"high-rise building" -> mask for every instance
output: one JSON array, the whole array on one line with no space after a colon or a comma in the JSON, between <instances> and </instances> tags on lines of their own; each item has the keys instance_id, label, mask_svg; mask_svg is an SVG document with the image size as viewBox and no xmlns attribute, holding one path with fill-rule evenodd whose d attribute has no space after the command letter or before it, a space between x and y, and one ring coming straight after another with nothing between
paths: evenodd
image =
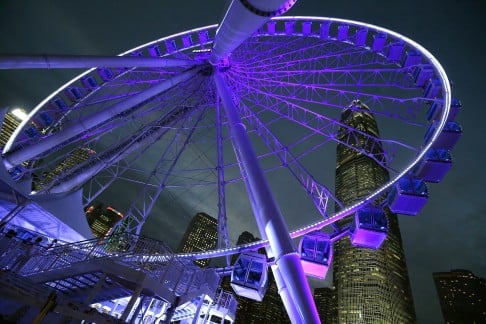
<instances>
[{"instance_id":1,"label":"high-rise building","mask_svg":"<svg viewBox=\"0 0 486 324\"><path fill-rule=\"evenodd\" d=\"M20 124L27 116L26 112L23 109L17 108L11 111L7 112L4 116L1 126L0 133L0 151L2 150ZM25 171L23 167L28 165L28 161L24 162L21 166L17 166L7 171L11 174L11 175L14 180L19 180L23 175L24 171ZM24 129L24 134L30 137L34 137L39 135L40 133L35 124L32 123Z\"/></svg>"},{"instance_id":2,"label":"high-rise building","mask_svg":"<svg viewBox=\"0 0 486 324\"><path fill-rule=\"evenodd\" d=\"M97 203L90 206L85 209L85 213L88 224L95 237L100 238L106 237L106 236L111 233L112 228L125 216L110 206L105 207L102 203Z\"/></svg>"},{"instance_id":3,"label":"high-rise building","mask_svg":"<svg viewBox=\"0 0 486 324\"><path fill-rule=\"evenodd\" d=\"M181 242L179 251L184 252L196 252L212 250L216 248L218 239L217 219L214 218L205 213L199 212L194 216L189 225ZM210 259L200 259L193 262L202 267L208 266L210 262Z\"/></svg>"},{"instance_id":4,"label":"high-rise building","mask_svg":"<svg viewBox=\"0 0 486 324\"><path fill-rule=\"evenodd\" d=\"M237 296L238 306L235 319L236 323L254 324L267 323L278 324L291 323L286 312L282 301L278 292L278 288L270 269L269 268L268 279L268 288L262 301L260 302L240 296ZM238 237L237 245L240 245L260 240L249 232L245 231ZM225 277L222 282L222 288L226 290L231 290L229 277ZM266 254L263 248L257 251L262 254ZM232 257L232 264L236 261L237 256Z\"/></svg>"},{"instance_id":5,"label":"high-rise building","mask_svg":"<svg viewBox=\"0 0 486 324\"><path fill-rule=\"evenodd\" d=\"M51 166L49 170L45 169L42 173L36 173L32 175L33 179L33 190L39 190L43 188L47 185L59 175L73 169L93 156L95 151L84 147L75 149L66 156L63 160L50 162ZM16 129L27 116L26 112L21 109L17 108L5 114L0 131L0 147L4 147ZM40 113L41 121L34 121L24 127L23 132L24 136L35 138L41 135L45 130L42 126L52 123L52 119L46 112ZM24 172L23 166L27 166L30 161L26 161L20 166L15 167L9 170L14 179L21 177ZM51 122L46 122L48 118Z\"/></svg>"},{"instance_id":6,"label":"high-rise building","mask_svg":"<svg viewBox=\"0 0 486 324\"><path fill-rule=\"evenodd\" d=\"M467 270L458 269L447 272L437 272L432 274L435 282L437 293L439 297L444 322L448 324L457 323L486 323L486 279L475 276L471 271Z\"/></svg>"},{"instance_id":7,"label":"high-rise building","mask_svg":"<svg viewBox=\"0 0 486 324\"><path fill-rule=\"evenodd\" d=\"M7 112L4 117L4 118L1 129L0 130L0 147L3 147L8 141L15 130L20 124L21 123L21 119L13 114L12 112Z\"/></svg>"},{"instance_id":8,"label":"high-rise building","mask_svg":"<svg viewBox=\"0 0 486 324\"><path fill-rule=\"evenodd\" d=\"M82 163L90 159L90 158L97 153L91 149L82 147L80 148L76 148L61 161L53 166L53 167L50 171L46 171L41 174L35 174L34 177L35 178L34 185L34 190L39 190L43 188L60 175L73 170Z\"/></svg>"},{"instance_id":9,"label":"high-rise building","mask_svg":"<svg viewBox=\"0 0 486 324\"><path fill-rule=\"evenodd\" d=\"M387 238L378 250L356 247L351 244L348 236L334 243L333 279L336 290L338 323L414 323L416 320L405 258L397 216L386 210L389 228ZM346 205L359 201L368 195L387 181L389 177L388 171L372 158L360 152L360 150L370 153L379 161L383 160L383 148L379 145L373 145L372 141L367 141L365 136L355 132L354 136L348 136L349 132L342 126L338 135L340 140L354 147L352 149L343 144L337 144L337 161L335 185L335 196ZM380 137L377 123L369 108L365 105L358 101L354 101L351 105L344 110L341 116L341 122L376 138ZM349 224L353 215L340 221L338 226L343 227Z\"/></svg>"},{"instance_id":10,"label":"high-rise building","mask_svg":"<svg viewBox=\"0 0 486 324\"><path fill-rule=\"evenodd\" d=\"M314 299L321 323L332 324L337 324L337 307L336 292L334 288L323 287L321 288L314 288Z\"/></svg>"}]
</instances>

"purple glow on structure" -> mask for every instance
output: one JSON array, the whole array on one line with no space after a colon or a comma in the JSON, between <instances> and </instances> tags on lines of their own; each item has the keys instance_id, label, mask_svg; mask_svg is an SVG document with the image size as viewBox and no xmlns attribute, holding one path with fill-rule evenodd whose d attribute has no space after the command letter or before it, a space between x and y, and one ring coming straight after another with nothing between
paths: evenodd
<instances>
[{"instance_id":1,"label":"purple glow on structure","mask_svg":"<svg viewBox=\"0 0 486 324\"><path fill-rule=\"evenodd\" d=\"M312 24L321 24L321 37L328 37L329 35L325 29L329 27L331 23L344 24L357 27L364 34L381 33L397 41L402 41L412 47L416 52L421 54L423 59L431 68L431 70L436 70L442 87L441 92L442 98L437 98L436 101L441 102L443 107L434 119L438 120L440 124L433 137L424 147L422 152L399 174L389 182L372 194L367 200L372 200L381 194L390 187L401 177L408 173L413 166L422 158L424 153L439 134L445 120L449 119L453 114L450 95L450 83L445 72L440 64L430 52L416 42L390 30L369 24L349 20L323 17L317 17L307 16L305 17L291 17L273 18L271 22L285 21L289 20L306 22L307 33L313 31L310 28ZM333 223L337 220L351 214L362 206L364 202L360 202L343 209L338 213L320 221L296 230L291 233L291 237L297 237ZM201 43L211 43L211 37L206 37L208 29L216 28L216 25L212 25L179 33L150 42L129 50L119 55L126 55L149 46L154 46L167 40L174 39L189 33L202 35L205 37L198 37ZM38 105L29 115L32 117L44 105L66 87L85 75L89 74L92 70L86 72L64 85ZM213 256L220 254L233 253L234 249L225 249L218 252L204 252ZM256 245L263 246L268 245L268 242L262 241ZM355 39L355 44L360 46L361 42ZM12 136L10 143L13 143L16 136ZM295 33L300 33L300 30L294 30ZM275 29L273 33L279 33ZM364 38L360 38L362 43ZM240 251L246 247L238 249ZM192 256L198 254L189 254Z\"/></svg>"},{"instance_id":2,"label":"purple glow on structure","mask_svg":"<svg viewBox=\"0 0 486 324\"><path fill-rule=\"evenodd\" d=\"M388 201L390 210L394 213L396 213L416 216L424 206L428 199L428 191L425 183L422 179L405 177L398 181L388 195Z\"/></svg>"},{"instance_id":3,"label":"purple glow on structure","mask_svg":"<svg viewBox=\"0 0 486 324\"><path fill-rule=\"evenodd\" d=\"M240 255L235 263L231 276L231 286L237 295L252 299L258 301L262 301L267 289L268 273L268 267L265 255L253 252L247 252Z\"/></svg>"},{"instance_id":4,"label":"purple glow on structure","mask_svg":"<svg viewBox=\"0 0 486 324\"><path fill-rule=\"evenodd\" d=\"M25 126L29 124L31 120L37 113L40 110L52 99L58 95L63 90L72 85L77 81L88 75L97 68L92 68L75 77L67 82L56 90L43 100L33 109L29 113L27 118L21 122L21 124L15 130L6 144L3 150L3 152L9 151L19 135L20 135ZM218 27L215 23L214 25L210 25L175 34L152 41L146 43L118 54L118 56L125 56L131 53L150 46L154 46L164 41L178 37L187 33L202 33L208 29ZM209 41L209 39L204 40L206 41L201 41L201 45Z\"/></svg>"},{"instance_id":5,"label":"purple glow on structure","mask_svg":"<svg viewBox=\"0 0 486 324\"><path fill-rule=\"evenodd\" d=\"M306 275L314 277L320 279L324 279L326 278L329 267L329 265L312 262L302 259L301 260L302 266Z\"/></svg>"},{"instance_id":6,"label":"purple glow on structure","mask_svg":"<svg viewBox=\"0 0 486 324\"><path fill-rule=\"evenodd\" d=\"M182 82L186 81L198 73L201 68L193 68L175 76L171 79L165 80L140 93L91 115L82 120L64 127L63 129L45 138L41 141L33 145L27 146L10 153L4 151L5 155L3 161L7 169L11 168L35 157L70 139L80 135L118 115L127 111L132 108L164 91L173 87Z\"/></svg>"},{"instance_id":7,"label":"purple glow on structure","mask_svg":"<svg viewBox=\"0 0 486 324\"><path fill-rule=\"evenodd\" d=\"M462 135L462 128L457 122L453 121L448 121L444 127L441 131L439 135L433 143L432 146L434 148L448 149L449 150L453 148L458 141ZM425 136L425 142L428 142L430 138L432 133L436 131L439 126L437 122L433 122L429 128Z\"/></svg>"},{"instance_id":8,"label":"purple glow on structure","mask_svg":"<svg viewBox=\"0 0 486 324\"><path fill-rule=\"evenodd\" d=\"M313 297L300 262L300 257L296 252L281 212L274 198L247 134L246 127L242 123L233 99L234 99L221 73L217 72L214 76L214 81L225 112L228 119L228 125L234 150L240 165L241 173L245 175L245 184L259 230L263 238L268 238L271 248L266 250L276 259L275 264L285 285L278 287L279 291L285 290L289 297L292 305L284 304L290 317L305 323L321 323L313 299ZM293 310L297 310L297 314L292 314Z\"/></svg>"},{"instance_id":9,"label":"purple glow on structure","mask_svg":"<svg viewBox=\"0 0 486 324\"><path fill-rule=\"evenodd\" d=\"M427 182L432 182L437 183L441 181L450 169L452 166L452 159L450 153L446 150L435 149L431 149L424 158L417 166L414 170L414 175L417 177L422 179Z\"/></svg>"},{"instance_id":10,"label":"purple glow on structure","mask_svg":"<svg viewBox=\"0 0 486 324\"><path fill-rule=\"evenodd\" d=\"M21 212L8 223L10 225L21 227L40 234L66 242L76 242L86 240L86 236L82 235L64 222L35 203L29 203L22 212ZM15 203L8 201L0 200L0 212L6 214L15 207ZM89 239L92 236L88 236Z\"/></svg>"},{"instance_id":11,"label":"purple glow on structure","mask_svg":"<svg viewBox=\"0 0 486 324\"><path fill-rule=\"evenodd\" d=\"M386 232L377 231L363 228L357 228L351 235L351 242L353 245L370 248L377 249L380 247L386 238Z\"/></svg>"},{"instance_id":12,"label":"purple glow on structure","mask_svg":"<svg viewBox=\"0 0 486 324\"><path fill-rule=\"evenodd\" d=\"M243 0L238 1L233 1L229 7L222 22L218 28L215 38L210 59L210 62L215 65L230 54L236 48L248 38L252 36L254 32L272 17L278 16L289 10L297 0L269 0L265 1Z\"/></svg>"},{"instance_id":13,"label":"purple glow on structure","mask_svg":"<svg viewBox=\"0 0 486 324\"><path fill-rule=\"evenodd\" d=\"M437 98L435 102L440 102L444 104L444 109L440 109L439 113L435 115L434 120L438 120L440 125L446 115L448 121L453 114L448 112L449 106L448 102L450 95L450 90L448 87L448 81L440 66L430 54L418 45L416 46L423 55L428 65L437 69L440 76L441 83L445 83L441 92L444 98ZM342 209L339 213L330 216L321 221L299 229L291 233L291 237L295 237L320 228L333 223L337 220L342 218L361 208L365 202L357 202L357 203ZM432 144L440 132L440 127L433 132L432 137L426 144L419 155L414 161L410 161L410 165L407 168L388 183L371 195L367 200L371 200L381 194L402 176L408 173L410 169L420 161L423 161L424 153ZM251 245L247 245L241 247L204 252L204 257L214 257L218 255L226 255L230 253L236 253L245 249ZM322 21L323 25L332 20L334 22L339 20L333 19L309 17L297 18L300 19L309 19L308 29L306 33L310 33L311 21L315 23ZM268 245L268 241L261 241L250 246L263 246ZM389 38L397 37L401 38L401 36L385 30ZM382 30L374 26L366 27L366 31L370 30ZM345 21L347 23L365 27L365 24ZM284 272L283 277L292 274L292 272ZM294 28L293 33L299 33L298 28ZM417 44L404 39L412 45ZM188 254L184 256L193 256L197 254ZM363 38L363 41L366 45L366 38ZM278 32L274 27L273 33ZM352 39L348 38L348 41L352 42ZM166 39L173 39L172 36ZM315 193L322 193L322 190ZM343 40L347 36L342 36ZM132 49L126 53L132 52ZM202 27L201 31L205 30ZM184 35L186 32L180 34ZM319 195L315 195L317 198Z\"/></svg>"},{"instance_id":14,"label":"purple glow on structure","mask_svg":"<svg viewBox=\"0 0 486 324\"><path fill-rule=\"evenodd\" d=\"M325 279L330 265L332 261L332 247L330 237L330 235L319 232L316 232L305 235L300 241L299 248L302 266L306 275L312 276L321 279Z\"/></svg>"},{"instance_id":15,"label":"purple glow on structure","mask_svg":"<svg viewBox=\"0 0 486 324\"><path fill-rule=\"evenodd\" d=\"M354 216L354 221L351 226L351 232L350 238L353 245L374 249L378 249L382 244L386 238L388 227L387 217L382 209L377 207L364 207L356 212Z\"/></svg>"}]
</instances>

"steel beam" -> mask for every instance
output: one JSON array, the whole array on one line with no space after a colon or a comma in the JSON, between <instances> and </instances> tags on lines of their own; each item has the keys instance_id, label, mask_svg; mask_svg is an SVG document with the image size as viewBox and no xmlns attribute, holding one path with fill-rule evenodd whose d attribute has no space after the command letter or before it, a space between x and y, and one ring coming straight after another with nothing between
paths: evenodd
<instances>
[{"instance_id":1,"label":"steel beam","mask_svg":"<svg viewBox=\"0 0 486 324\"><path fill-rule=\"evenodd\" d=\"M262 25L273 17L278 16L284 13L292 7L296 0L268 0L264 1L252 0L233 0L228 9L222 22L217 30L210 60L211 64L216 64L220 61L225 58L236 48L261 27Z\"/></svg>"},{"instance_id":2,"label":"steel beam","mask_svg":"<svg viewBox=\"0 0 486 324\"><path fill-rule=\"evenodd\" d=\"M100 67L115 67L120 68L143 67L158 68L191 66L200 64L202 62L182 59L162 58L138 56L98 56L76 55L0 55L0 69L78 69Z\"/></svg>"},{"instance_id":3,"label":"steel beam","mask_svg":"<svg viewBox=\"0 0 486 324\"><path fill-rule=\"evenodd\" d=\"M84 167L81 166L79 171L72 174L68 174L59 179L55 179L56 183L52 185L52 188L46 188L49 193L60 193L70 191L81 186L87 181L95 176L107 167L112 165L124 159L129 155L140 148L154 143L168 132L168 127L186 115L189 111L184 108L171 110L159 123L151 126L145 131L129 138L115 147L97 157L96 161ZM171 120L174 116L180 117L179 119Z\"/></svg>"},{"instance_id":4,"label":"steel beam","mask_svg":"<svg viewBox=\"0 0 486 324\"><path fill-rule=\"evenodd\" d=\"M218 94L221 98L228 122L233 147L239 163L241 172L245 175L244 179L261 236L269 240L271 251L275 259L275 266L278 270L281 279L278 291L288 292L288 298L284 298L283 301L290 318L296 323L320 323L319 318L311 292L300 261L300 257L296 250L281 212L274 198L247 134L246 129L240 118L231 93L220 72L216 72L214 78Z\"/></svg>"},{"instance_id":5,"label":"steel beam","mask_svg":"<svg viewBox=\"0 0 486 324\"><path fill-rule=\"evenodd\" d=\"M80 135L99 125L106 123L110 119L127 111L182 82L187 81L196 74L201 68L192 68L186 71L160 83L119 103L113 105L104 109L97 113L89 116L82 120L74 122L69 125L65 125L63 129L45 138L38 142L31 145L27 145L15 150L5 152L3 157L5 165L9 169L24 162L35 158L64 143L77 137L79 139Z\"/></svg>"}]
</instances>

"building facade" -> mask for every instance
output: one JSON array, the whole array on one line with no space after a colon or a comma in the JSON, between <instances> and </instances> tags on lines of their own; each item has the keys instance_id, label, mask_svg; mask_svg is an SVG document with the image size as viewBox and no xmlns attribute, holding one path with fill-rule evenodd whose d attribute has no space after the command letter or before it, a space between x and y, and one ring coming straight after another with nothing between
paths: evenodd
<instances>
[{"instance_id":1,"label":"building facade","mask_svg":"<svg viewBox=\"0 0 486 324\"><path fill-rule=\"evenodd\" d=\"M49 171L45 170L42 174L33 174L34 181L33 182L33 190L40 190L45 188L49 186L59 176L69 172L72 172L83 163L89 160L95 156L96 152L92 149L81 147L83 148L77 148L68 154L67 157L55 164Z\"/></svg>"},{"instance_id":2,"label":"building facade","mask_svg":"<svg viewBox=\"0 0 486 324\"><path fill-rule=\"evenodd\" d=\"M0 135L0 150L2 150L13 134L17 128L26 117L27 116L26 112L22 109L17 108L12 110L5 113L1 122ZM24 174L24 167L30 163L27 161L18 166L17 166L9 170L8 171L12 177L15 181L19 180ZM37 129L33 123L25 127L24 134L28 136L33 137L40 134Z\"/></svg>"},{"instance_id":3,"label":"building facade","mask_svg":"<svg viewBox=\"0 0 486 324\"><path fill-rule=\"evenodd\" d=\"M85 209L85 213L88 224L92 232L96 238L101 238L105 237L110 234L115 225L123 219L124 215L110 206L105 207L102 203L95 203Z\"/></svg>"},{"instance_id":4,"label":"building facade","mask_svg":"<svg viewBox=\"0 0 486 324\"><path fill-rule=\"evenodd\" d=\"M333 279L336 290L337 310L337 319L333 322L346 323L415 323L416 319L405 258L397 216L385 210L388 220L388 237L378 250L356 247L351 244L348 236L334 243ZM382 147L366 140L366 136L354 132L352 137L343 126L338 133L339 139L349 145L338 144L337 151L337 160L335 184L335 196L346 205L359 201L379 187L389 179L388 171L376 161L384 160ZM376 138L380 137L377 122L367 106L358 101L354 101L341 115L341 122ZM349 224L353 215L340 221L338 226L342 228ZM375 159L359 152L360 150L371 153Z\"/></svg>"},{"instance_id":5,"label":"building facade","mask_svg":"<svg viewBox=\"0 0 486 324\"><path fill-rule=\"evenodd\" d=\"M11 112L7 112L4 117L0 131L0 147L4 147L16 129L20 124L22 120Z\"/></svg>"},{"instance_id":6,"label":"building facade","mask_svg":"<svg viewBox=\"0 0 486 324\"><path fill-rule=\"evenodd\" d=\"M321 323L330 324L337 324L337 303L336 292L334 288L325 287L321 288L314 288L314 299Z\"/></svg>"},{"instance_id":7,"label":"building facade","mask_svg":"<svg viewBox=\"0 0 486 324\"><path fill-rule=\"evenodd\" d=\"M185 233L180 245L179 252L196 252L212 250L217 247L218 236L217 219L214 218L203 212L199 212L192 219ZM210 264L210 259L200 259L194 261L198 266L206 267Z\"/></svg>"},{"instance_id":8,"label":"building facade","mask_svg":"<svg viewBox=\"0 0 486 324\"><path fill-rule=\"evenodd\" d=\"M439 272L433 273L433 278L435 282L436 288L440 303L444 322L448 324L457 323L486 323L486 279L475 276L471 271L467 270L458 269L447 272Z\"/></svg>"}]
</instances>

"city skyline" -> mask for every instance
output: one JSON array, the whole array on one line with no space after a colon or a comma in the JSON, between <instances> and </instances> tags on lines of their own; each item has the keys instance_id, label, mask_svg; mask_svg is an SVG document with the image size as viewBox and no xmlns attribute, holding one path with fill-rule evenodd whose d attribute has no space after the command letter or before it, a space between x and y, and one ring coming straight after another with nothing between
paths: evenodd
<instances>
[{"instance_id":1,"label":"city skyline","mask_svg":"<svg viewBox=\"0 0 486 324\"><path fill-rule=\"evenodd\" d=\"M441 61L454 83L454 93L464 104L465 108L458 118L466 130L465 136L454 153L454 166L441 184L432 187L430 201L417 218L399 216L407 258L411 269L412 287L418 305L423 308L418 313L419 322L433 323L441 315L438 302L428 307L424 307L434 290L430 272L457 267L471 268L480 275L485 276L486 264L481 252L485 245L481 230L485 207L479 193L484 182L484 175L478 167L470 167L468 163L479 164L484 149L480 144L481 115L472 120L473 113L479 106L477 99L481 83L470 76L468 71L480 70L472 74L485 75L480 71L485 67L478 55L484 45L474 41L475 32L485 23L480 19L470 19L481 12L479 1L458 5L451 2L442 3L442 13L432 4L414 2L404 6L376 3L369 8L360 8L360 3L319 5L300 0L289 14L294 15L318 15L350 18L388 27L410 37L425 46ZM114 54L155 38L196 27L218 22L224 13L220 5L189 3L183 8L162 6L150 13L142 6L136 11L120 6L120 10L131 16L129 24L106 17L107 6L91 3L92 7L79 6L73 7L62 3L37 5L32 2L28 8L8 3L2 3L2 15L15 17L15 21L4 16L2 28L12 30L0 45L1 52L12 53L57 53ZM3 105L20 105L31 108L74 74L57 71L35 72L48 78L50 82L40 83L33 72L9 72L1 71L0 78L6 86L0 93ZM82 23L89 14L96 21L103 21L106 28L94 30ZM172 241L181 235L180 229L175 229ZM39 26L26 30L24 26ZM67 28L54 28L60 24ZM186 6L195 9L188 12ZM466 179L477 179L467 183ZM192 216L189 212L185 221ZM157 4L147 2L147 6ZM255 230L249 225L248 230Z\"/></svg>"}]
</instances>

